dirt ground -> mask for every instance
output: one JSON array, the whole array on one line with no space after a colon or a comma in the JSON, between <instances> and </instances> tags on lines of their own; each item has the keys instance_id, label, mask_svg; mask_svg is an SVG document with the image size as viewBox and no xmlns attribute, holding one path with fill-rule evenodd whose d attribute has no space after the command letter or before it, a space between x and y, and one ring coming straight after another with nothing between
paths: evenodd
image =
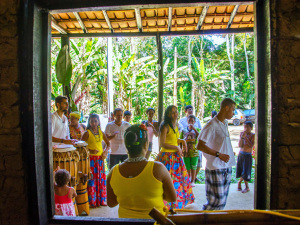
<instances>
[{"instance_id":1,"label":"dirt ground","mask_svg":"<svg viewBox=\"0 0 300 225\"><path fill-rule=\"evenodd\" d=\"M250 192L244 194L237 190L237 184L231 184L226 206L224 210L230 210L235 209L239 210L241 209L245 210L250 209L254 209L254 183L249 184ZM205 190L205 184L197 184L193 189L194 194L196 199L194 203L187 206L186 209L201 210L203 205L206 201ZM90 215L88 216L94 217L118 218L118 206L114 207L115 208L110 208L106 206L103 206L98 208L90 210ZM229 126L229 130L233 149L237 155L239 151L238 144L239 139L239 135L243 130L243 126L235 126L231 125L233 126ZM153 152L158 154L158 138L154 138ZM202 165L204 170L206 163L204 157ZM245 184L242 184L243 189ZM255 129L252 131L255 132ZM154 159L149 159L152 160Z\"/></svg>"}]
</instances>

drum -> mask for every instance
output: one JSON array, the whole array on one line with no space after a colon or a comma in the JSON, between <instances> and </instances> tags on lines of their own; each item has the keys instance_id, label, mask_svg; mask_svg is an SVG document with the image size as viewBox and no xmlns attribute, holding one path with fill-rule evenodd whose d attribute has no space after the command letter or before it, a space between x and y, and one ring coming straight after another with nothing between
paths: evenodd
<instances>
[{"instance_id":1,"label":"drum","mask_svg":"<svg viewBox=\"0 0 300 225\"><path fill-rule=\"evenodd\" d=\"M81 215L84 211L88 216L90 211L88 197L87 184L88 182L83 183L81 182L80 182L77 187L77 194L76 201L78 210L78 214Z\"/></svg>"},{"instance_id":2,"label":"drum","mask_svg":"<svg viewBox=\"0 0 300 225\"><path fill-rule=\"evenodd\" d=\"M82 172L82 176L87 175L88 180L90 177L90 167L89 152L87 148L84 146L87 146L87 144L88 143L80 141L82 142L78 142L73 146L75 146L80 156L80 160L78 164L78 171L79 173ZM79 181L80 184L80 180L82 180L81 178ZM84 180L83 183L85 183Z\"/></svg>"},{"instance_id":3,"label":"drum","mask_svg":"<svg viewBox=\"0 0 300 225\"><path fill-rule=\"evenodd\" d=\"M76 199L74 196L72 199L74 205L75 211L76 216L80 215L78 213L78 209ZM74 188L76 192L76 185Z\"/></svg>"},{"instance_id":4,"label":"drum","mask_svg":"<svg viewBox=\"0 0 300 225\"><path fill-rule=\"evenodd\" d=\"M80 160L80 156L78 151L71 145L54 145L53 148L53 168L60 167L60 169L65 169L69 172L71 176L70 185L71 186L75 187L78 183L78 163Z\"/></svg>"}]
</instances>

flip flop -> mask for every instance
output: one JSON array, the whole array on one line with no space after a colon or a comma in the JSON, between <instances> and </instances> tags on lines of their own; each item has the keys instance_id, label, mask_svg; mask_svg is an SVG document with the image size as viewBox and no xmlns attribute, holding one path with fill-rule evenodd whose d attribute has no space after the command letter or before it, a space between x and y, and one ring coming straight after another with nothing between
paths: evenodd
<instances>
[{"instance_id":1,"label":"flip flop","mask_svg":"<svg viewBox=\"0 0 300 225\"><path fill-rule=\"evenodd\" d=\"M237 188L237 191L242 191L242 188Z\"/></svg>"}]
</instances>

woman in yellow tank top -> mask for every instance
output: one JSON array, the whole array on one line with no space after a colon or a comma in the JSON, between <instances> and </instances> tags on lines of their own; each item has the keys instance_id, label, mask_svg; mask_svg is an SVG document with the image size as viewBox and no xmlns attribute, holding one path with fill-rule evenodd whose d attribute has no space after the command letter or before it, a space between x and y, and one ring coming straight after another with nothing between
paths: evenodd
<instances>
[{"instance_id":1,"label":"woman in yellow tank top","mask_svg":"<svg viewBox=\"0 0 300 225\"><path fill-rule=\"evenodd\" d=\"M105 134L101 131L100 126L100 120L98 114L91 114L88 120L87 131L83 135L82 140L88 143L87 147L90 153L90 164L91 178L88 182L88 187L89 203L91 207L97 207L101 205L107 205L106 196L107 198L106 191L106 176L105 172L104 159L106 158L108 150L110 146L109 140L107 138ZM103 151L102 144L103 139L106 144L106 147Z\"/></svg>"},{"instance_id":2,"label":"woman in yellow tank top","mask_svg":"<svg viewBox=\"0 0 300 225\"><path fill-rule=\"evenodd\" d=\"M184 149L187 149L186 142L179 138L179 133L177 120L178 116L178 112L176 106L171 105L165 110L164 119L160 127L160 137L159 141L161 150L157 156L156 161L160 161L165 165L169 172L173 181L177 196L176 202L172 202L167 204L168 208L173 209L175 208L180 209L184 207L188 204L193 203L195 198L193 194L190 180L185 166L182 157L182 150L179 145L182 142Z\"/></svg>"},{"instance_id":3,"label":"woman in yellow tank top","mask_svg":"<svg viewBox=\"0 0 300 225\"><path fill-rule=\"evenodd\" d=\"M129 158L122 163L112 168L109 173L107 179L107 202L109 207L114 207L119 204L119 218L133 218L150 219L149 212L155 207L163 213L164 204L163 200L171 202L176 200L176 194L171 177L164 165L158 162L148 162L145 156L148 149L147 127L143 124L139 125L134 125L126 129L124 136L125 144L128 152Z\"/></svg>"}]
</instances>

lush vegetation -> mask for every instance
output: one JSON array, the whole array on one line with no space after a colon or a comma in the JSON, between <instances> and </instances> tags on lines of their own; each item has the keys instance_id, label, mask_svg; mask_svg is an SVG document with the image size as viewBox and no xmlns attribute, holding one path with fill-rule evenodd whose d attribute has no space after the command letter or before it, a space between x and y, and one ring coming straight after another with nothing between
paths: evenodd
<instances>
[{"instance_id":1,"label":"lush vegetation","mask_svg":"<svg viewBox=\"0 0 300 225\"><path fill-rule=\"evenodd\" d=\"M217 110L223 97L231 97L235 99L241 109L254 108L254 39L252 34L236 34L232 35L218 36L223 42L215 45L216 36L196 36L162 37L163 52L164 90L164 106L175 104L179 106L179 110L183 115L183 107L189 103L195 106L196 116L202 119L210 114L211 110ZM72 64L72 75L69 80L61 78L56 66L57 59L61 48L60 39L53 39L51 48L52 70L52 84L51 89L53 98L61 94L68 94L71 99L73 110L77 109L85 114L92 112L108 114L108 99L107 58L106 54L107 48L107 38L90 38L82 39L70 39L69 51ZM145 111L147 107L157 108L158 102L158 73L156 41L154 37L140 38L113 38L113 61L114 107L119 107L132 111L134 120L138 121L145 117ZM64 83L65 89L61 84Z\"/></svg>"}]
</instances>

